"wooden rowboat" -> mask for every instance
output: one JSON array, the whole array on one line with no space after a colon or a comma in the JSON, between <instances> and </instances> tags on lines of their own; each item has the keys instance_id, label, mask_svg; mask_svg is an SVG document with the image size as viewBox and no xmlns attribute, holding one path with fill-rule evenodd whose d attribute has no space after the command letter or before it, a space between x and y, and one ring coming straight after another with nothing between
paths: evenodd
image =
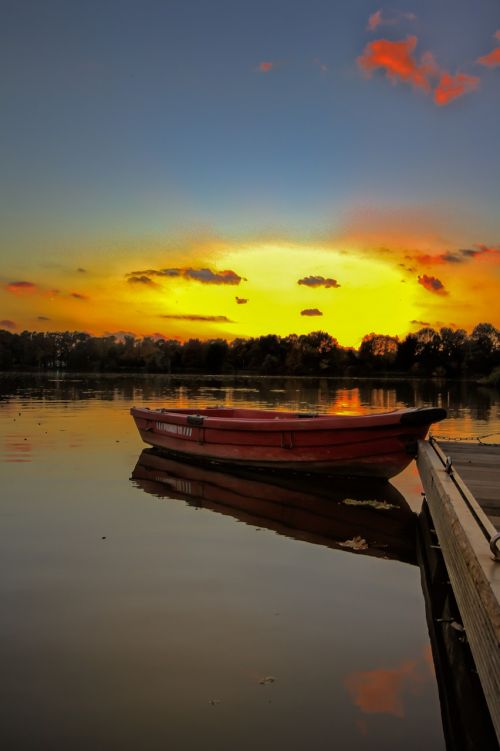
<instances>
[{"instance_id":1,"label":"wooden rowboat","mask_svg":"<svg viewBox=\"0 0 500 751\"><path fill-rule=\"evenodd\" d=\"M425 438L431 424L445 418L446 410L438 408L416 408L377 414L351 415L325 415L249 409L210 407L199 409L153 409L132 407L131 412L143 441L174 456L235 466L251 467L261 469L367 477L390 478L402 471L416 455L417 440Z\"/></svg>"}]
</instances>

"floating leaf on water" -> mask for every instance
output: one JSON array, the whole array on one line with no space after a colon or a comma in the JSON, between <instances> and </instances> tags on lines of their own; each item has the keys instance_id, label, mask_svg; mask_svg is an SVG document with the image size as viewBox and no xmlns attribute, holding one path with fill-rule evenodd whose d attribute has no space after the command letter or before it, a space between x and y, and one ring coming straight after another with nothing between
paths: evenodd
<instances>
[{"instance_id":1,"label":"floating leaf on water","mask_svg":"<svg viewBox=\"0 0 500 751\"><path fill-rule=\"evenodd\" d=\"M354 550L365 550L368 548L368 544L365 539L358 535L351 539L344 542L340 542L339 545L343 547L350 548Z\"/></svg>"},{"instance_id":2,"label":"floating leaf on water","mask_svg":"<svg viewBox=\"0 0 500 751\"><path fill-rule=\"evenodd\" d=\"M385 501L371 500L359 500L347 498L342 501L343 504L353 506L371 507L377 510L389 510L399 508L397 505L391 504Z\"/></svg>"},{"instance_id":3,"label":"floating leaf on water","mask_svg":"<svg viewBox=\"0 0 500 751\"><path fill-rule=\"evenodd\" d=\"M268 685L274 683L276 680L277 679L273 676L267 676L262 679L261 679L259 683L262 685Z\"/></svg>"}]
</instances>

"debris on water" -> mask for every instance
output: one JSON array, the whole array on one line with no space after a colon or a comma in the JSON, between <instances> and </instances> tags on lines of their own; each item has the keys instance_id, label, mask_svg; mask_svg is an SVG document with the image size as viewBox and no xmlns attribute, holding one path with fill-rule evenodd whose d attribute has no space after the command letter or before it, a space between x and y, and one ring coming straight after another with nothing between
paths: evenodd
<instances>
[{"instance_id":1,"label":"debris on water","mask_svg":"<svg viewBox=\"0 0 500 751\"><path fill-rule=\"evenodd\" d=\"M267 676L260 680L260 685L268 685L273 684L276 680L277 679L273 676Z\"/></svg>"},{"instance_id":2,"label":"debris on water","mask_svg":"<svg viewBox=\"0 0 500 751\"><path fill-rule=\"evenodd\" d=\"M358 535L351 539L349 539L344 542L339 542L339 546L347 548L351 548L354 550L364 550L368 549L368 545L365 539Z\"/></svg>"},{"instance_id":3,"label":"debris on water","mask_svg":"<svg viewBox=\"0 0 500 751\"><path fill-rule=\"evenodd\" d=\"M219 699L211 699L210 698L209 703L211 706L215 706L221 703L221 700Z\"/></svg>"},{"instance_id":4,"label":"debris on water","mask_svg":"<svg viewBox=\"0 0 500 751\"><path fill-rule=\"evenodd\" d=\"M102 536L101 539L104 540L108 538L106 536Z\"/></svg>"},{"instance_id":5,"label":"debris on water","mask_svg":"<svg viewBox=\"0 0 500 751\"><path fill-rule=\"evenodd\" d=\"M358 500L350 498L346 498L341 502L345 505L356 506L364 506L373 508L377 510L389 510L398 508L398 506L394 504L391 504L385 501L371 500Z\"/></svg>"}]
</instances>

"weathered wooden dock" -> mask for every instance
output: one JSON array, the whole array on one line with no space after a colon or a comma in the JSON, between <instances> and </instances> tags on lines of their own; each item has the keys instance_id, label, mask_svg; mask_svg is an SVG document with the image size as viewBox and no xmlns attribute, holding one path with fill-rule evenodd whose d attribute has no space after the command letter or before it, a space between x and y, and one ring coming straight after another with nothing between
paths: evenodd
<instances>
[{"instance_id":1,"label":"weathered wooden dock","mask_svg":"<svg viewBox=\"0 0 500 751\"><path fill-rule=\"evenodd\" d=\"M497 530L500 517L500 447L468 443L429 440L419 442L417 463L431 515L450 580L499 743L500 739L500 537Z\"/></svg>"}]
</instances>

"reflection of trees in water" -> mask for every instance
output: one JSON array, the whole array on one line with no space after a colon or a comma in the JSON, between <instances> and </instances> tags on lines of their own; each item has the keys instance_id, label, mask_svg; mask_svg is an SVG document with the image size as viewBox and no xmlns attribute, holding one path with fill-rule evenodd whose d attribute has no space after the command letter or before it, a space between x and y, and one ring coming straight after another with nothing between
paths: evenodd
<instances>
[{"instance_id":1,"label":"reflection of trees in water","mask_svg":"<svg viewBox=\"0 0 500 751\"><path fill-rule=\"evenodd\" d=\"M187 377L179 376L144 375L48 374L8 374L3 374L0 384L0 399L16 396L37 400L52 401L122 400L139 403L148 401L176 406L220 404L246 406L258 405L272 409L313 410L347 413L361 412L366 409L384 411L409 406L441 406L447 409L450 418L467 416L475 420L499 419L500 401L498 392L471 382L415 379L396 380L380 379L356 379L210 376Z\"/></svg>"}]
</instances>

